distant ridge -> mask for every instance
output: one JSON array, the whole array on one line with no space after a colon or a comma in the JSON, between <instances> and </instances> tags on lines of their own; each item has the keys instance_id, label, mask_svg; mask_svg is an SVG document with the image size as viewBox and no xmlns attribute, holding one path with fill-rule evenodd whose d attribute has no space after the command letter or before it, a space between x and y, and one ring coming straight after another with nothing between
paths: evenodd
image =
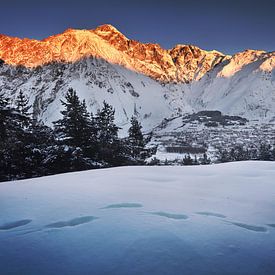
<instances>
[{"instance_id":1,"label":"distant ridge","mask_svg":"<svg viewBox=\"0 0 275 275\"><path fill-rule=\"evenodd\" d=\"M75 62L86 57L92 57L101 58L111 63L121 65L127 68L164 82L188 82L199 79L215 66L230 57L217 51L206 51L192 45L177 45L173 48L169 50L165 50L157 44L144 44L134 40L129 39L111 25L102 25L93 30L84 30L68 29L60 34L54 35L42 40L25 39L0 35L0 58L10 65L21 65L32 68L54 62Z\"/></svg>"}]
</instances>

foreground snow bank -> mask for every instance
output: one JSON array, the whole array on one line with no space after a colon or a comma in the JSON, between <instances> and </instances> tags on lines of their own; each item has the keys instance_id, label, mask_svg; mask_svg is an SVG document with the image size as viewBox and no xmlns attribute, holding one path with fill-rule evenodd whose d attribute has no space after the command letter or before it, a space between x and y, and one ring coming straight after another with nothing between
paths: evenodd
<instances>
[{"instance_id":1,"label":"foreground snow bank","mask_svg":"<svg viewBox=\"0 0 275 275\"><path fill-rule=\"evenodd\" d=\"M275 274L275 162L240 162L207 166L185 167L126 167L79 172L0 184L0 274L185 274Z\"/></svg>"}]
</instances>

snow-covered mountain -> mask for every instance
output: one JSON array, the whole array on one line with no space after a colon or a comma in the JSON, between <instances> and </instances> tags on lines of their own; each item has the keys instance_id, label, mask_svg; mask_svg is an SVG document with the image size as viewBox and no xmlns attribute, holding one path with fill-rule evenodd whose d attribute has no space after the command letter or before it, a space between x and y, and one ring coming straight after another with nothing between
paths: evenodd
<instances>
[{"instance_id":1,"label":"snow-covered mountain","mask_svg":"<svg viewBox=\"0 0 275 275\"><path fill-rule=\"evenodd\" d=\"M270 120L275 116L275 52L267 53L263 51L247 50L232 56L226 55L216 51L206 51L191 45L178 45L169 50L162 49L158 44L144 44L127 38L111 25L104 25L92 30L76 30L70 29L61 34L50 37L41 41L16 38L0 35L0 57L4 62L0 62L0 90L13 98L21 89L28 95L33 106L34 112L38 118L49 124L54 120L58 118L61 107L60 100L70 86L76 89L81 98L86 100L89 109L94 112L101 106L104 99L116 108L116 122L122 127L128 125L130 117L134 114L138 116L146 130L150 130L164 119L195 111L206 110L219 110L226 114L243 116L249 119Z\"/></svg>"},{"instance_id":2,"label":"snow-covered mountain","mask_svg":"<svg viewBox=\"0 0 275 275\"><path fill-rule=\"evenodd\" d=\"M62 107L60 101L70 87L75 88L81 99L85 99L89 110L95 113L101 106L104 100L116 108L116 121L120 127L128 124L132 115L136 115L142 122L146 130L151 129L166 117L171 117L176 113L180 113L184 110L191 111L189 104L183 104L183 93L177 85L169 84L163 85L149 77L124 68L120 66L109 63L104 60L95 58L87 58L73 63L57 63L31 69L23 67L15 67L7 65L3 65L0 69L0 89L12 97L15 98L19 90L23 90L29 96L30 102L33 106L34 114L43 121L48 124L59 118Z\"/></svg>"},{"instance_id":3,"label":"snow-covered mountain","mask_svg":"<svg viewBox=\"0 0 275 275\"><path fill-rule=\"evenodd\" d=\"M189 104L198 110L212 109L216 109L228 114L244 116L249 119L263 119L270 120L275 114L275 52L269 53L263 51L247 50L233 56L232 58L219 64L205 75L200 81L193 81L187 94L189 100Z\"/></svg>"}]
</instances>

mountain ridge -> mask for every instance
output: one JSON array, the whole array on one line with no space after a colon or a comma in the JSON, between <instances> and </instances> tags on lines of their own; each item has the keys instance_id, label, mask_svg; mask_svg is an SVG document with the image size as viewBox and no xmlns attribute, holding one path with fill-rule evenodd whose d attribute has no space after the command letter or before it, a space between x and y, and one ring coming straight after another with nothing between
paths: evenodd
<instances>
[{"instance_id":1,"label":"mountain ridge","mask_svg":"<svg viewBox=\"0 0 275 275\"><path fill-rule=\"evenodd\" d=\"M24 38L23 39L2 35L0 35L0 58L10 65L22 65L26 67L33 68L53 62L75 62L86 57L92 57L101 58L111 63L123 66L127 68L146 75L163 82L188 82L199 79L208 71L221 62L231 57L217 51L206 51L192 45L179 44L172 48L167 50L162 48L159 44L149 43L141 43L135 40L129 39L114 27L108 24L100 26L93 30L87 30L67 29L63 33L54 35L44 39L39 40Z\"/></svg>"},{"instance_id":2,"label":"mountain ridge","mask_svg":"<svg viewBox=\"0 0 275 275\"><path fill-rule=\"evenodd\" d=\"M0 92L5 92L14 102L20 90L26 93L36 118L48 124L59 118L62 107L60 102L70 87L76 90L82 99L86 100L89 111L95 113L105 100L116 109L116 122L123 130L127 129L131 116L135 115L142 123L146 131L150 131L165 119L203 110L218 110L225 114L242 116L250 120L258 120L275 121L275 52L268 52L250 49L231 56L223 55L216 51L207 52L195 46L185 45L177 45L169 50L164 50L157 44L144 44L129 39L112 26L104 25L92 30L79 30L69 29L61 34L51 36L41 41L27 39L11 38L7 36L0 35L0 58L5 61L0 63ZM35 67L22 66L23 62L47 62Z\"/></svg>"}]
</instances>

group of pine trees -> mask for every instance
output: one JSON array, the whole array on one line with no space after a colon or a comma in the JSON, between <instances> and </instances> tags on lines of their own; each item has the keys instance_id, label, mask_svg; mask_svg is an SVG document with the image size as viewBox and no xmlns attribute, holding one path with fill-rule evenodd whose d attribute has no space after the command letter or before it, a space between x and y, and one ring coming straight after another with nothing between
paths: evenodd
<instances>
[{"instance_id":1,"label":"group of pine trees","mask_svg":"<svg viewBox=\"0 0 275 275\"><path fill-rule=\"evenodd\" d=\"M221 149L218 151L217 158L218 162L230 162L234 161L253 160L275 161L275 146L272 147L270 144L261 143L258 147L248 148L245 149L243 146L239 145L234 147L235 148L227 149Z\"/></svg>"},{"instance_id":2,"label":"group of pine trees","mask_svg":"<svg viewBox=\"0 0 275 275\"><path fill-rule=\"evenodd\" d=\"M81 101L74 90L70 88L65 96L65 100L61 102L64 108L61 113L63 117L53 123L54 127L51 128L40 123L35 120L29 110L28 100L21 90L15 102L12 105L10 99L0 93L0 181L33 177L95 168L128 165L143 164L145 159L148 155L149 151L145 149L145 141L141 131L142 127L136 118L132 117L128 137L123 139L118 137L119 128L115 123L115 111L112 106L104 102L102 109L98 110L96 114L88 113L85 101Z\"/></svg>"}]
</instances>

